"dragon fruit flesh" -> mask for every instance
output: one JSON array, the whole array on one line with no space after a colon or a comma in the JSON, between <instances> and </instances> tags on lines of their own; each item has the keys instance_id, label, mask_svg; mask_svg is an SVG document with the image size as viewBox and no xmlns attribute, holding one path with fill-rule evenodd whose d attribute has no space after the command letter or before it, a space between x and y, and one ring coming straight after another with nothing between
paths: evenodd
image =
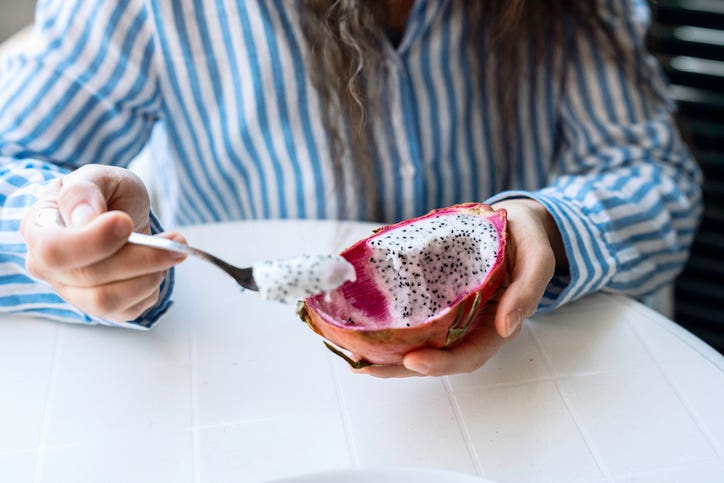
<instances>
[{"instance_id":1,"label":"dragon fruit flesh","mask_svg":"<svg viewBox=\"0 0 724 483\"><path fill-rule=\"evenodd\" d=\"M355 280L355 269L349 262L339 255L304 255L287 259L266 260L253 264L254 279L260 294L263 298L284 303L293 303L301 298L327 292L339 286L345 282Z\"/></svg>"},{"instance_id":2,"label":"dragon fruit flesh","mask_svg":"<svg viewBox=\"0 0 724 483\"><path fill-rule=\"evenodd\" d=\"M493 211L486 204L466 203L432 211L426 215L381 228L371 236L359 241L339 254L354 266L357 278L327 293L306 298L299 306L299 315L313 330L332 343L354 355L354 360L332 345L326 345L356 368L372 364L399 364L406 353L422 347L442 348L454 345L479 321L482 307L499 288L505 274L506 213L504 209Z\"/></svg>"}]
</instances>

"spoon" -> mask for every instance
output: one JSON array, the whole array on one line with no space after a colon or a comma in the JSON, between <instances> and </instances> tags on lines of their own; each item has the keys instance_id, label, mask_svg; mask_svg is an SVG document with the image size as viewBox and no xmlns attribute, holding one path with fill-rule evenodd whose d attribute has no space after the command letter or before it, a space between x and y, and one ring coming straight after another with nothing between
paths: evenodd
<instances>
[{"instance_id":1,"label":"spoon","mask_svg":"<svg viewBox=\"0 0 724 483\"><path fill-rule=\"evenodd\" d=\"M242 288L259 292L264 298L286 303L292 303L301 298L331 291L347 281L353 281L357 278L354 267L340 255L304 255L287 259L269 260L258 262L249 267L238 267L204 251L180 242L134 232L128 236L128 243L195 256L213 264L231 276ZM39 211L36 217L36 223L40 226L67 226L56 208L47 208Z\"/></svg>"}]
</instances>

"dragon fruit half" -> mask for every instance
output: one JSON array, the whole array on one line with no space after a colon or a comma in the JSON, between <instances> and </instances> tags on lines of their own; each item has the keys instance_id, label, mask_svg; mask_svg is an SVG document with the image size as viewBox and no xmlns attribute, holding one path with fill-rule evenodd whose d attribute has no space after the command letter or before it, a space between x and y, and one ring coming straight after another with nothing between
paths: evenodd
<instances>
[{"instance_id":1,"label":"dragon fruit half","mask_svg":"<svg viewBox=\"0 0 724 483\"><path fill-rule=\"evenodd\" d=\"M426 215L381 228L371 236L359 241L339 254L354 266L357 280L345 283L333 291L304 299L298 309L299 316L316 332L331 342L353 354L354 359L327 342L327 347L357 368L372 364L400 364L406 352L423 347L441 348L453 346L478 322L482 307L499 288L505 274L506 214L504 209L492 211L487 204L466 203L432 211Z\"/></svg>"}]
</instances>

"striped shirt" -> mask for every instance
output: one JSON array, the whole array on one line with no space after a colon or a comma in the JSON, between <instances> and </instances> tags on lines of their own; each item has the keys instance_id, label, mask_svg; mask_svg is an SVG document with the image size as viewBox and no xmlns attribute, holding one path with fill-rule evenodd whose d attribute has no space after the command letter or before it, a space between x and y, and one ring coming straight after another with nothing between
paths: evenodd
<instances>
[{"instance_id":1,"label":"striped shirt","mask_svg":"<svg viewBox=\"0 0 724 483\"><path fill-rule=\"evenodd\" d=\"M163 122L167 149L152 164L167 177L173 171L174 222L180 225L230 220L268 218L368 218L362 194L350 188L348 203L340 203L335 191L332 155L322 121L320 99L309 78L308 49L301 28L299 7L291 0L41 0L37 9L34 51L7 59L0 82L0 194L3 204L0 232L0 308L74 322L99 323L61 300L49 287L30 278L24 267L25 246L17 230L25 208L34 202L38 187L86 162L126 166L148 142L154 127ZM641 296L671 282L685 262L701 209L698 169L672 123L672 105L658 67L645 49L646 14L639 1L599 0L604 18L624 52L619 56L602 55L601 44L611 39L575 28L573 41L541 61L531 58L519 89L513 126L516 137L513 152L505 159L506 175L494 167L504 151L496 132L502 84L490 68L481 83L475 80L467 51L463 0L417 0L412 10L400 45L385 45L384 58L388 66L381 112L373 127L373 148L385 221L396 221L461 201L532 197L546 206L560 228L571 269L551 282L539 308L546 311L599 289ZM171 279L165 282L158 306L127 326L150 327L170 305Z\"/></svg>"}]
</instances>

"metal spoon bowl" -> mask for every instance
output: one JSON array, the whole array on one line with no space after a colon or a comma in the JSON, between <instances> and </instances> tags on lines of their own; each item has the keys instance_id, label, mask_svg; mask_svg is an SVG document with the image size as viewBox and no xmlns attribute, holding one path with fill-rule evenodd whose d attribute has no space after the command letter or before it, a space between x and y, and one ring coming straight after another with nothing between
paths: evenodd
<instances>
[{"instance_id":1,"label":"metal spoon bowl","mask_svg":"<svg viewBox=\"0 0 724 483\"><path fill-rule=\"evenodd\" d=\"M238 267L227 262L213 255L201 250L185 244L175 241L134 232L128 238L129 243L170 251L182 253L200 258L216 266L225 272L230 276L242 287L249 290L258 291L259 289L254 279L252 267Z\"/></svg>"}]
</instances>

